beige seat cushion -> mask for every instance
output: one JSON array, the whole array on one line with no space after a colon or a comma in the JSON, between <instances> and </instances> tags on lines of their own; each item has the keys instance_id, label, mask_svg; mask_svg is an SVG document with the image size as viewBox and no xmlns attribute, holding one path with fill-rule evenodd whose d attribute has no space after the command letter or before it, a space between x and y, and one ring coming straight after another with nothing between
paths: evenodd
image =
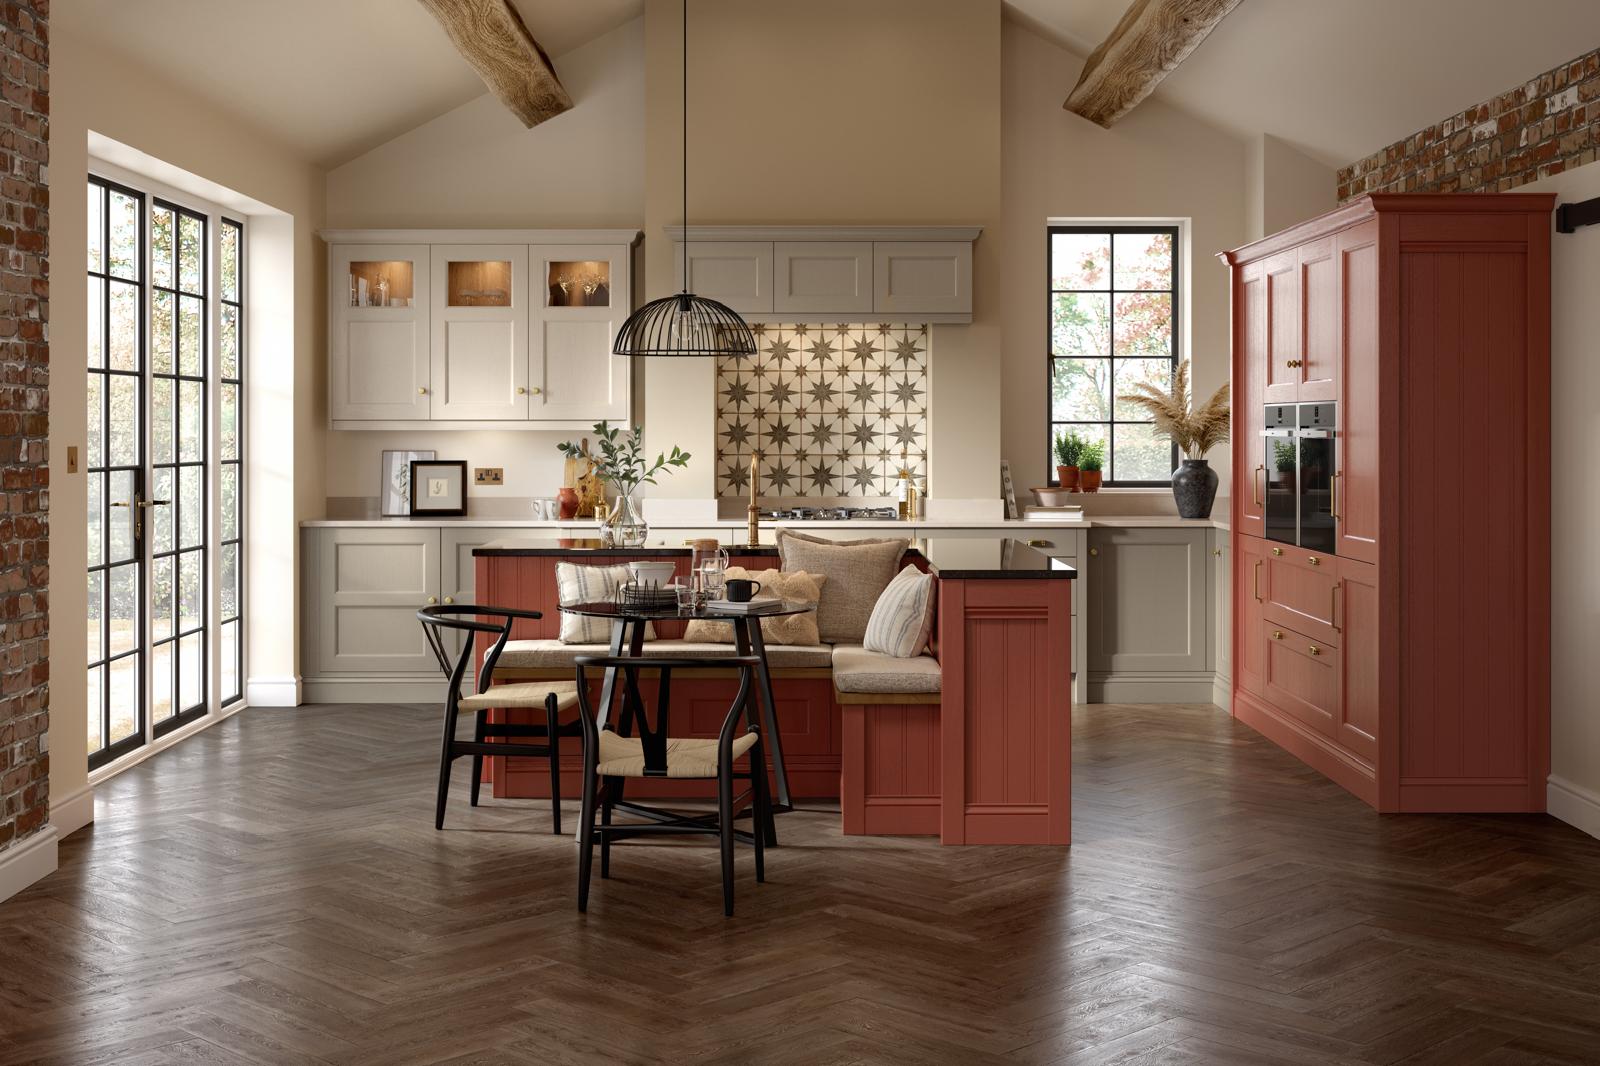
<instances>
[{"instance_id":1,"label":"beige seat cushion","mask_svg":"<svg viewBox=\"0 0 1600 1066\"><path fill-rule=\"evenodd\" d=\"M802 572L787 572L773 569L751 571L741 567L728 567L725 578L755 580L762 584L756 599L779 599L817 605L826 576ZM817 646L820 642L816 611L761 619L760 625L764 643L768 645L794 645ZM735 642L732 623L696 619L687 625L684 635L686 641L731 644Z\"/></svg>"},{"instance_id":2,"label":"beige seat cushion","mask_svg":"<svg viewBox=\"0 0 1600 1066\"><path fill-rule=\"evenodd\" d=\"M782 570L819 574L827 578L821 592L817 614L820 640L825 643L861 644L874 605L895 574L909 540L904 538L851 541L834 541L780 529L777 538Z\"/></svg>"},{"instance_id":3,"label":"beige seat cushion","mask_svg":"<svg viewBox=\"0 0 1600 1066\"><path fill-rule=\"evenodd\" d=\"M681 739L669 738L666 743L667 778L715 778L718 774L718 741L714 739ZM624 738L609 730L600 731L597 773L601 776L644 777L645 763L641 742L638 738ZM746 732L736 737L731 744L733 757L737 759L752 747L758 739L756 734Z\"/></svg>"},{"instance_id":4,"label":"beige seat cushion","mask_svg":"<svg viewBox=\"0 0 1600 1066\"><path fill-rule=\"evenodd\" d=\"M833 650L833 683L838 692L893 694L940 693L942 684L941 669L937 661L926 655L908 658L900 658L866 650L858 645L838 645Z\"/></svg>"},{"instance_id":5,"label":"beige seat cushion","mask_svg":"<svg viewBox=\"0 0 1600 1066\"><path fill-rule=\"evenodd\" d=\"M542 708L548 695L554 692L557 696L557 710L565 710L578 704L576 682L531 682L492 686L488 692L464 697L459 701L458 708L462 711L475 711L481 709Z\"/></svg>"},{"instance_id":6,"label":"beige seat cushion","mask_svg":"<svg viewBox=\"0 0 1600 1066\"><path fill-rule=\"evenodd\" d=\"M576 657L583 655L608 655L609 647L604 644L565 644L555 639L509 640L497 662L497 667L529 669L559 668L572 669ZM773 668L826 668L832 665L832 649L826 645L767 645L768 661ZM645 657L675 657L704 658L727 657L736 653L729 644L666 639L646 643L643 647Z\"/></svg>"}]
</instances>

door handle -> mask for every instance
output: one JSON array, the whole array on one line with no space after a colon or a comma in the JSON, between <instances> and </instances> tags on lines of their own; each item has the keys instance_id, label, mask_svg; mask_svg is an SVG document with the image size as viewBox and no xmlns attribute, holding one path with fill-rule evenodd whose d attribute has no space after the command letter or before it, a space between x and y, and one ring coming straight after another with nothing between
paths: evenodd
<instances>
[{"instance_id":1,"label":"door handle","mask_svg":"<svg viewBox=\"0 0 1600 1066\"><path fill-rule=\"evenodd\" d=\"M1333 583L1330 592L1330 626L1337 632L1343 632L1338 622L1338 610L1343 581Z\"/></svg>"},{"instance_id":2,"label":"door handle","mask_svg":"<svg viewBox=\"0 0 1600 1066\"><path fill-rule=\"evenodd\" d=\"M156 506L166 506L170 504L170 500L144 500L136 494L133 501L114 501L109 505L114 508L132 508L134 512L134 534L135 540L141 540L143 535L143 516L145 509Z\"/></svg>"},{"instance_id":3,"label":"door handle","mask_svg":"<svg viewBox=\"0 0 1600 1066\"><path fill-rule=\"evenodd\" d=\"M1252 476L1252 493L1254 505L1259 506L1262 504L1259 491L1260 479L1255 475L1264 474L1264 465L1258 465L1255 470Z\"/></svg>"},{"instance_id":4,"label":"door handle","mask_svg":"<svg viewBox=\"0 0 1600 1066\"><path fill-rule=\"evenodd\" d=\"M1343 476L1341 471L1335 471L1330 484L1330 516L1337 522L1342 520L1337 508L1339 479Z\"/></svg>"},{"instance_id":5,"label":"door handle","mask_svg":"<svg viewBox=\"0 0 1600 1066\"><path fill-rule=\"evenodd\" d=\"M1258 559L1254 563L1254 571L1253 575L1254 581L1254 596L1257 602L1261 602L1260 581L1261 566L1263 561Z\"/></svg>"}]
</instances>

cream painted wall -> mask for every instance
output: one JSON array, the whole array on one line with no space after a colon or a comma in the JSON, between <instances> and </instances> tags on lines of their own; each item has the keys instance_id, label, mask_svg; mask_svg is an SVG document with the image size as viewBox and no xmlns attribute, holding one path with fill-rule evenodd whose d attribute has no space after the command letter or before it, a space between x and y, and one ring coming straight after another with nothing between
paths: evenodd
<instances>
[{"instance_id":1,"label":"cream painted wall","mask_svg":"<svg viewBox=\"0 0 1600 1066\"><path fill-rule=\"evenodd\" d=\"M1193 359L1196 392L1207 394L1228 380L1230 351L1228 276L1212 254L1246 242L1246 144L1156 99L1147 100L1108 131L1062 109L1061 104L1074 84L1084 60L1007 18L1003 26L1003 260L998 278L1004 324L1001 452L1011 461L1018 485L1042 485L1047 474L1047 298L1045 290L1046 224L1050 218L1100 218L1161 217L1189 219L1190 302L1184 330ZM1220 494L1227 495L1230 471L1211 454L1222 480Z\"/></svg>"},{"instance_id":2,"label":"cream painted wall","mask_svg":"<svg viewBox=\"0 0 1600 1066\"><path fill-rule=\"evenodd\" d=\"M930 457L931 493L938 498L998 496L999 404L997 365L1000 314L996 231L1000 220L1000 13L998 0L807 0L696 0L690 11L689 218L695 224L780 223L980 224L987 230L975 248L975 325L934 328L930 431L939 449ZM650 0L646 20L646 231L647 295L664 296L674 288L671 248L661 227L682 222L681 0ZM663 484L660 496L713 497L714 371L709 359L667 366L645 362L646 432L653 449L677 444L708 458Z\"/></svg>"},{"instance_id":3,"label":"cream painted wall","mask_svg":"<svg viewBox=\"0 0 1600 1066\"><path fill-rule=\"evenodd\" d=\"M553 61L577 107L529 131L493 96L488 93L328 172L326 226L330 228L393 227L537 228L544 227L643 227L645 194L644 18L638 18ZM376 497L382 449L434 449L441 458L465 459L473 466L499 466L506 472L503 487L470 488L471 501L552 496L561 483L563 461L554 445L577 435L571 432L330 432L326 460L327 494L333 497Z\"/></svg>"},{"instance_id":4,"label":"cream painted wall","mask_svg":"<svg viewBox=\"0 0 1600 1066\"><path fill-rule=\"evenodd\" d=\"M274 315L293 343L271 353L274 379L285 391L279 411L292 410L294 426L280 426L279 476L251 483L247 504L251 517L273 522L270 539L283 541L283 552L252 551L246 578L254 588L276 590L276 607L262 616L277 622L252 626L250 674L295 675L297 654L294 566L295 521L321 515L325 493L322 465L322 258L313 233L322 222L324 173L255 131L125 59L59 31L52 38L51 184L53 204L51 241L53 366L50 440L52 573L51 598L52 658L57 667L51 682L51 803L73 800L86 786L85 675L75 664L85 663L85 483L82 474L66 473L66 448L85 444L85 376L81 372L86 342L84 188L90 130L258 200L292 216L282 276L272 279L275 295L265 308L251 308L253 337L256 315ZM267 539L252 520L250 535Z\"/></svg>"},{"instance_id":5,"label":"cream painted wall","mask_svg":"<svg viewBox=\"0 0 1600 1066\"><path fill-rule=\"evenodd\" d=\"M1259 144L1261 201L1260 232L1255 237L1271 234L1333 209L1337 200L1336 169L1320 163L1281 138L1263 133L1256 140Z\"/></svg>"},{"instance_id":6,"label":"cream painted wall","mask_svg":"<svg viewBox=\"0 0 1600 1066\"><path fill-rule=\"evenodd\" d=\"M1590 228L1552 236L1552 477L1554 485L1550 553L1552 572L1552 735L1549 812L1600 838L1600 672L1595 668L1594 648L1600 641L1600 571L1591 560L1594 531L1600 527L1600 499L1591 491L1593 458L1600 449L1600 310L1594 299L1595 278L1600 277L1600 229ZM1600 196L1600 165L1591 164L1523 187L1516 192L1558 192L1561 201L1579 201Z\"/></svg>"}]
</instances>

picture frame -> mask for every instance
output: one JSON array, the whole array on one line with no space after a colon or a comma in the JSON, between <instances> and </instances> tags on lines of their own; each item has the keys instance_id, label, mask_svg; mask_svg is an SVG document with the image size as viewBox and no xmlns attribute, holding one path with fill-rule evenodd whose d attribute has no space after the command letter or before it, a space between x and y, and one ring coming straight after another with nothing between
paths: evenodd
<instances>
[{"instance_id":1,"label":"picture frame","mask_svg":"<svg viewBox=\"0 0 1600 1066\"><path fill-rule=\"evenodd\" d=\"M466 502L467 486L467 462L463 460L413 460L410 464L410 483L409 514L413 517L464 517L467 512Z\"/></svg>"},{"instance_id":2,"label":"picture frame","mask_svg":"<svg viewBox=\"0 0 1600 1066\"><path fill-rule=\"evenodd\" d=\"M1003 497L1005 502L1007 519L1016 520L1020 517L1009 460L1002 459L1000 463L1001 483Z\"/></svg>"},{"instance_id":3,"label":"picture frame","mask_svg":"<svg viewBox=\"0 0 1600 1066\"><path fill-rule=\"evenodd\" d=\"M435 450L384 450L381 454L380 495L380 514L384 517L408 517L410 513L410 465L413 460L432 460L436 458Z\"/></svg>"}]
</instances>

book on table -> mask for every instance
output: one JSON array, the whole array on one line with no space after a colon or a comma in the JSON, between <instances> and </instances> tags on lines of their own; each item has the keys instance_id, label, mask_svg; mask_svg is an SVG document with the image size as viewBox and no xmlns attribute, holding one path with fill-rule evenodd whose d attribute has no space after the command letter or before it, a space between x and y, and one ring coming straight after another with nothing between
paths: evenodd
<instances>
[{"instance_id":1,"label":"book on table","mask_svg":"<svg viewBox=\"0 0 1600 1066\"><path fill-rule=\"evenodd\" d=\"M757 598L750 601L739 602L727 600L712 600L707 602L705 607L709 610L726 613L760 613L781 608L782 601L775 598Z\"/></svg>"}]
</instances>

